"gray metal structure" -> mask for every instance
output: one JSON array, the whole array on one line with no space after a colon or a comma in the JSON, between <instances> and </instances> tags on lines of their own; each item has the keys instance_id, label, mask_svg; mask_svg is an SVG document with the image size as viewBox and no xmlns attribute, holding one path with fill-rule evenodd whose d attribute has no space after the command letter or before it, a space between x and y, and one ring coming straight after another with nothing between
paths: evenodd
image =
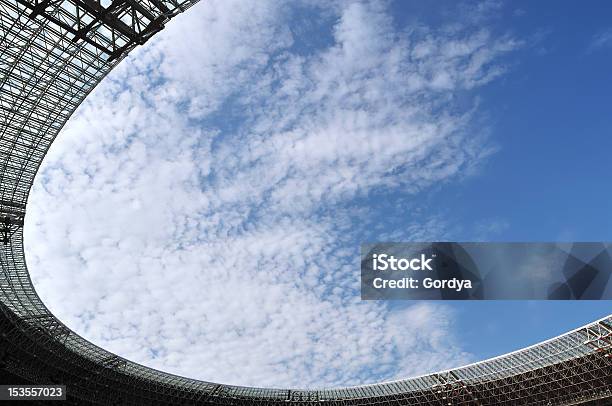
<instances>
[{"instance_id":1,"label":"gray metal structure","mask_svg":"<svg viewBox=\"0 0 612 406\"><path fill-rule=\"evenodd\" d=\"M546 342L506 355L464 367L400 381L346 388L313 390L268 389L232 386L194 380L154 370L123 359L86 341L61 323L45 306L37 295L29 277L24 255L22 229L28 195L36 173L49 147L67 120L92 89L136 46L144 44L172 18L194 4L198 0L0 0L0 379L16 382L67 384L69 403L145 405L154 404L277 405L283 404L384 405L540 405L607 404L612 398L612 315Z\"/></svg>"}]
</instances>

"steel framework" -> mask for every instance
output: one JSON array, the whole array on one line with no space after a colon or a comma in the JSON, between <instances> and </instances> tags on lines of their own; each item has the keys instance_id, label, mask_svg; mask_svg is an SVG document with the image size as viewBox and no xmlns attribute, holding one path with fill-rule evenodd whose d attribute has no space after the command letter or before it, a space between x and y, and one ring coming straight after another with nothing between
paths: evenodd
<instances>
[{"instance_id":1,"label":"steel framework","mask_svg":"<svg viewBox=\"0 0 612 406\"><path fill-rule=\"evenodd\" d=\"M566 334L520 351L464 367L400 381L338 389L308 390L268 389L232 386L194 380L165 373L133 363L93 345L70 330L51 314L36 294L25 263L22 228L28 194L37 171L49 147L66 121L88 94L135 46L144 44L171 19L194 4L198 0L0 0L0 374L0 379L16 382L67 384L70 404L152 404L279 405L289 403L297 405L323 404L330 405L544 405L605 404L612 399L612 315Z\"/></svg>"}]
</instances>

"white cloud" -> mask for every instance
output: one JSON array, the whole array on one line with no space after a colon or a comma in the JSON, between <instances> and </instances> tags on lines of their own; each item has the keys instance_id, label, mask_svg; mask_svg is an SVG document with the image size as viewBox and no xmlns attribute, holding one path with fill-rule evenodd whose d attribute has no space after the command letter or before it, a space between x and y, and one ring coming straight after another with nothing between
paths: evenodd
<instances>
[{"instance_id":1,"label":"white cloud","mask_svg":"<svg viewBox=\"0 0 612 406\"><path fill-rule=\"evenodd\" d=\"M478 163L491 149L470 124L477 109L454 101L459 93L472 91L504 72L499 57L517 45L512 39L492 37L482 24L448 29L416 27L395 31L385 3L339 2L328 8L309 1L298 5L272 1L251 2L204 1L179 18L145 47L134 52L83 104L48 154L31 195L25 229L29 269L42 299L62 321L89 340L130 359L160 369L202 379L244 385L305 387L355 384L411 375L464 363L470 358L454 343L450 309L436 304L423 304L396 311L379 302L360 302L358 295L358 244L364 210L351 208L353 199L381 191L415 192L436 183L455 179ZM330 45L306 51L291 27L294 7L304 7L312 16L326 14L319 21L335 21L325 34ZM386 230L380 234L407 240L420 227L402 224L402 230ZM445 226L436 218L422 220L439 237Z\"/></svg>"},{"instance_id":2,"label":"white cloud","mask_svg":"<svg viewBox=\"0 0 612 406\"><path fill-rule=\"evenodd\" d=\"M588 50L589 52L593 52L600 49L605 48L612 46L612 29L608 29L597 34L593 37L589 45Z\"/></svg>"}]
</instances>

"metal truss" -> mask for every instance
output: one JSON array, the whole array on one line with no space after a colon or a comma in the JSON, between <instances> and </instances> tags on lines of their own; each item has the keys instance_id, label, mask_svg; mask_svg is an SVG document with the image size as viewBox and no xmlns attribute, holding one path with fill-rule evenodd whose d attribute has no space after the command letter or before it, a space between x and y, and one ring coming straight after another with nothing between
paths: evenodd
<instances>
[{"instance_id":1,"label":"metal truss","mask_svg":"<svg viewBox=\"0 0 612 406\"><path fill-rule=\"evenodd\" d=\"M533 347L464 367L405 380L349 388L309 390L269 389L231 386L194 380L165 373L133 363L93 345L70 330L48 311L34 290L25 262L22 230L28 194L37 171L49 147L67 120L92 89L137 45L143 45L171 19L198 0L0 0L0 377L13 377L21 382L67 384L70 403L139 405L162 404L253 405L314 405L556 405L603 404L612 398L612 316L603 319Z\"/></svg>"}]
</instances>

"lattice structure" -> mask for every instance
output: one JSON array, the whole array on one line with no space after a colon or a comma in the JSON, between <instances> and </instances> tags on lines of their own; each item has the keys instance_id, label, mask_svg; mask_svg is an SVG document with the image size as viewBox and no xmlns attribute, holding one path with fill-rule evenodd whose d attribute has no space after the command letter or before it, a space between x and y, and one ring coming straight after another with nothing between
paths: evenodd
<instances>
[{"instance_id":1,"label":"lattice structure","mask_svg":"<svg viewBox=\"0 0 612 406\"><path fill-rule=\"evenodd\" d=\"M29 277L24 257L22 228L28 194L37 170L49 147L69 117L87 95L131 49L146 42L172 18L192 5L196 0L0 0L0 378L16 383L62 383L68 386L69 404L157 404L274 405L288 404L297 405L327 404L332 405L547 405L606 404L612 397L612 316L535 346L510 354L461 368L394 382L348 388L315 390L267 389L231 386L189 379L161 372L127 361L88 342L67 328L48 311L35 292Z\"/></svg>"}]
</instances>

